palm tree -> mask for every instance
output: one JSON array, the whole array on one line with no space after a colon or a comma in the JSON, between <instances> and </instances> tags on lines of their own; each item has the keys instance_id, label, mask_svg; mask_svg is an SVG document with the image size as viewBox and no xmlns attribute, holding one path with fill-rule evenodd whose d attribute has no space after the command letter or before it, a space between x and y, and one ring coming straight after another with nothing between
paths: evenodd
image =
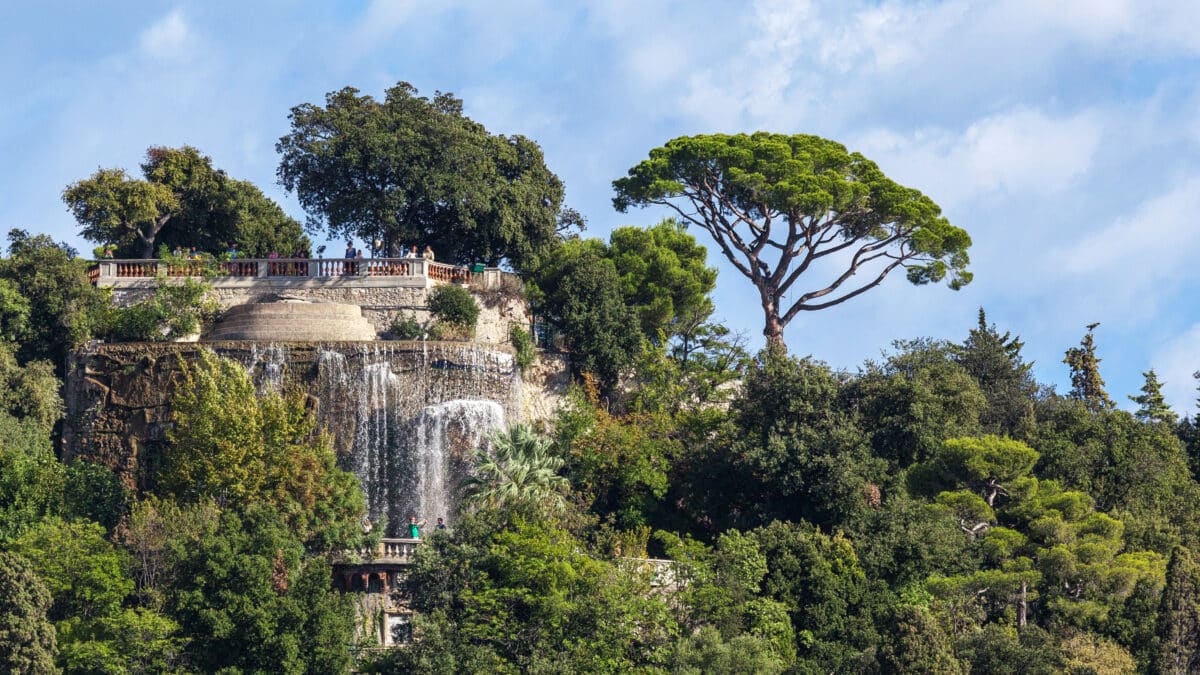
<instances>
[{"instance_id":1,"label":"palm tree","mask_svg":"<svg viewBox=\"0 0 1200 675\"><path fill-rule=\"evenodd\" d=\"M562 490L569 484L568 480L556 473L566 464L563 459L550 454L551 440L537 436L528 426L517 424L504 431L493 432L488 438L492 448L491 454L484 448L476 448L473 454L476 465L475 474L463 481L466 488L465 504L475 506L484 505L494 508L524 504L543 504L556 509L562 508L565 504Z\"/></svg>"}]
</instances>

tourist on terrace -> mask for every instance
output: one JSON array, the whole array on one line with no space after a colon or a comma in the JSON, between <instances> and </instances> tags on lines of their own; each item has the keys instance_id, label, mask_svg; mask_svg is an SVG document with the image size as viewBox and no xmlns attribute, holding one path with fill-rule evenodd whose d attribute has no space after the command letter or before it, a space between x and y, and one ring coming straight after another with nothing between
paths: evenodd
<instances>
[{"instance_id":1,"label":"tourist on terrace","mask_svg":"<svg viewBox=\"0 0 1200 675\"><path fill-rule=\"evenodd\" d=\"M351 260L357 257L357 252L351 241L347 241L346 250L343 257L348 260ZM354 263L350 262L346 262L344 265L344 275L356 275L356 267Z\"/></svg>"},{"instance_id":2,"label":"tourist on terrace","mask_svg":"<svg viewBox=\"0 0 1200 675\"><path fill-rule=\"evenodd\" d=\"M418 521L415 515L410 517L409 521L410 539L420 539L420 528L425 526L426 524L425 520Z\"/></svg>"},{"instance_id":3,"label":"tourist on terrace","mask_svg":"<svg viewBox=\"0 0 1200 675\"><path fill-rule=\"evenodd\" d=\"M239 257L239 253L238 248L236 243L231 244L226 253L228 259L232 261L237 259Z\"/></svg>"},{"instance_id":4,"label":"tourist on terrace","mask_svg":"<svg viewBox=\"0 0 1200 675\"><path fill-rule=\"evenodd\" d=\"M422 257L429 262L434 262L435 258L434 252L430 245L426 245Z\"/></svg>"},{"instance_id":5,"label":"tourist on terrace","mask_svg":"<svg viewBox=\"0 0 1200 675\"><path fill-rule=\"evenodd\" d=\"M419 257L418 253L418 249L416 245L413 245L409 251L406 257L410 259L415 259Z\"/></svg>"},{"instance_id":6,"label":"tourist on terrace","mask_svg":"<svg viewBox=\"0 0 1200 675\"><path fill-rule=\"evenodd\" d=\"M439 517L436 522L436 530L443 531L448 529L444 522L443 518Z\"/></svg>"},{"instance_id":7,"label":"tourist on terrace","mask_svg":"<svg viewBox=\"0 0 1200 675\"><path fill-rule=\"evenodd\" d=\"M113 248L105 248L102 258L106 260L110 260L114 259Z\"/></svg>"}]
</instances>

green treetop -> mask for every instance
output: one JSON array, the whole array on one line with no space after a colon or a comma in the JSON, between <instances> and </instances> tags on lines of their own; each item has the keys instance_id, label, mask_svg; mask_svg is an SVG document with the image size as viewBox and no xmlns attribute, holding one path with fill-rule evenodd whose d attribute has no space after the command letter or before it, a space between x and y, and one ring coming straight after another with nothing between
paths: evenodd
<instances>
[{"instance_id":1,"label":"green treetop","mask_svg":"<svg viewBox=\"0 0 1200 675\"><path fill-rule=\"evenodd\" d=\"M718 134L677 138L650 152L650 157L629 170L629 176L614 181L614 207L623 212L631 206L664 205L675 211L683 222L701 227L713 237L725 257L757 288L765 318L764 333L770 343L782 345L784 328L799 312L819 310L844 302L879 285L893 271L903 266L911 283L921 284L948 279L955 290L970 281L967 250L971 243L967 232L948 223L933 200L886 177L875 163L833 141L810 135L757 134ZM802 275L807 285L805 290L796 285Z\"/></svg>"},{"instance_id":2,"label":"green treetop","mask_svg":"<svg viewBox=\"0 0 1200 675\"><path fill-rule=\"evenodd\" d=\"M1141 390L1142 394L1138 396L1129 396L1130 400L1138 404L1139 408L1135 415L1140 421L1162 422L1174 425L1177 421L1177 417L1166 402L1161 390L1161 385L1153 368L1152 368L1143 374L1145 380Z\"/></svg>"},{"instance_id":3,"label":"green treetop","mask_svg":"<svg viewBox=\"0 0 1200 675\"><path fill-rule=\"evenodd\" d=\"M1093 323L1087 327L1087 332L1078 347L1068 349L1064 361L1070 368L1072 385L1069 397L1082 401L1090 411L1096 412L1113 408L1115 404L1104 389L1104 382L1097 367L1101 360L1096 355L1093 332L1098 323Z\"/></svg>"},{"instance_id":4,"label":"green treetop","mask_svg":"<svg viewBox=\"0 0 1200 675\"><path fill-rule=\"evenodd\" d=\"M331 236L358 237L369 241L380 238L383 250L396 254L401 244L430 244L440 260L462 263L481 261L493 265L505 260L520 270L557 244L564 185L546 166L539 145L522 136L492 135L480 124L463 115L461 100L448 93L438 93L431 99L420 97L413 86L402 82L387 90L382 102L348 87L326 95L325 107L306 103L291 109L291 132L281 138L275 149L282 155L277 174L282 185L295 192L313 224L323 224Z\"/></svg>"},{"instance_id":5,"label":"green treetop","mask_svg":"<svg viewBox=\"0 0 1200 675\"><path fill-rule=\"evenodd\" d=\"M988 324L984 310L980 307L977 327L971 330L962 344L953 344L948 347L954 358L978 383L988 401L988 408L981 413L980 422L986 432L1015 434L1022 425L1031 420L1033 414L1032 403L1036 388L1031 373L1032 363L1025 362L1021 354L1024 343L1017 337L1008 332L1000 334L994 324Z\"/></svg>"},{"instance_id":6,"label":"green treetop","mask_svg":"<svg viewBox=\"0 0 1200 675\"><path fill-rule=\"evenodd\" d=\"M63 193L63 199L81 226L81 233L87 240L118 246L117 256L151 258L157 245L187 249L194 245L201 251L219 252L236 243L245 256L265 257L272 251L288 255L308 245L299 224L251 183L233 179L212 166L212 160L192 146L178 148L150 147L141 168L144 179L132 178L122 169L99 169L89 178L70 184Z\"/></svg>"}]
</instances>

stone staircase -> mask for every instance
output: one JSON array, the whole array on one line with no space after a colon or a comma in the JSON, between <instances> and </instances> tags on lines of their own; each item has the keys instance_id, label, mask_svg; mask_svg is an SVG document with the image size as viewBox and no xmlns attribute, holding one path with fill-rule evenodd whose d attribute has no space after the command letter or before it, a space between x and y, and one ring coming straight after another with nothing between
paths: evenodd
<instances>
[{"instance_id":1,"label":"stone staircase","mask_svg":"<svg viewBox=\"0 0 1200 675\"><path fill-rule=\"evenodd\" d=\"M202 337L203 341L239 341L243 340L288 342L367 341L376 340L376 331L357 305L345 304L284 301L280 302L237 305L229 309L210 331Z\"/></svg>"}]
</instances>

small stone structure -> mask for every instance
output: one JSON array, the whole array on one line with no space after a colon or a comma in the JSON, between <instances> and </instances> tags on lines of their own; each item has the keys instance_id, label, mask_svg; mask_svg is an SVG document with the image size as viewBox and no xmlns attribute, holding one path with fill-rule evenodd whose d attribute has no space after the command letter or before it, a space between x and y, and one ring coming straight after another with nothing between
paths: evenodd
<instances>
[{"instance_id":1,"label":"small stone structure","mask_svg":"<svg viewBox=\"0 0 1200 675\"><path fill-rule=\"evenodd\" d=\"M222 341L239 340L300 342L367 341L376 339L376 330L363 316L361 308L357 305L332 303L311 303L302 301L289 300L281 302L238 305L227 310L220 320L203 338L207 341Z\"/></svg>"}]
</instances>

